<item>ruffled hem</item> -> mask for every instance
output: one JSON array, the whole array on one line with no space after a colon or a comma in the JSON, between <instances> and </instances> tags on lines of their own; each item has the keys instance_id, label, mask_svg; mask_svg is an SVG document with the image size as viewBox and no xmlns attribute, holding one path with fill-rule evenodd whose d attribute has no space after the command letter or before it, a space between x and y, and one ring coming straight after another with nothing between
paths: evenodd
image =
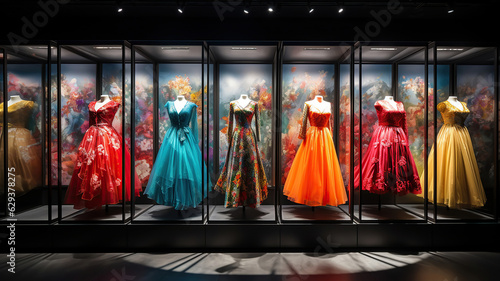
<instances>
[{"instance_id":1,"label":"ruffled hem","mask_svg":"<svg viewBox=\"0 0 500 281\"><path fill-rule=\"evenodd\" d=\"M417 176L415 176L411 179L398 178L394 179L390 179L388 176L378 172L375 179L365 178L362 184L362 189L370 192L376 194L384 194L390 192L400 195L405 195L409 193L420 194L422 191L420 183L420 178ZM356 189L360 189L357 186Z\"/></svg>"}]
</instances>

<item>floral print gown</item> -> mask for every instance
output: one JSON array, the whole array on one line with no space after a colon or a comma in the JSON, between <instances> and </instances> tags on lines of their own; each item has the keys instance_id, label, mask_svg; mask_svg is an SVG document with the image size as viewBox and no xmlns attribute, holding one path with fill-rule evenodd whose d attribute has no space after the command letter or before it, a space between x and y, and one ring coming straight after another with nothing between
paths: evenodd
<instances>
[{"instance_id":1,"label":"floral print gown","mask_svg":"<svg viewBox=\"0 0 500 281\"><path fill-rule=\"evenodd\" d=\"M402 195L409 193L417 194L421 194L421 187L417 169L413 158L409 148L406 118L406 113L402 102L396 102L396 105L384 100L380 100L375 103L379 123L373 134L367 150L362 159L362 189L377 194L383 194L389 192ZM359 165L355 169L355 188L359 188Z\"/></svg>"},{"instance_id":2,"label":"floral print gown","mask_svg":"<svg viewBox=\"0 0 500 281\"><path fill-rule=\"evenodd\" d=\"M234 101L230 103L229 118L229 124L227 134L229 146L224 167L214 189L225 194L225 207L249 206L254 208L259 206L267 197L268 193L266 177L258 149L257 143L260 139L259 114L258 103L252 101L244 108ZM251 124L253 118L255 121L256 132L252 131ZM236 121L236 126L233 131L234 118Z\"/></svg>"},{"instance_id":3,"label":"floral print gown","mask_svg":"<svg viewBox=\"0 0 500 281\"><path fill-rule=\"evenodd\" d=\"M90 126L83 138L81 143L78 148L75 168L66 195L65 204L73 204L76 209L86 208L91 209L97 208L105 204L116 204L121 202L123 197L122 188L122 163L125 162L126 182L130 184L130 168L131 163L129 150L125 146L125 161L122 158L122 138L119 134L112 126L113 119L121 104L111 100L96 110L94 101L89 104L89 119ZM140 180L136 174L134 185L135 195L138 196L142 190ZM130 188L128 184L125 187L126 201L130 200Z\"/></svg>"}]
</instances>

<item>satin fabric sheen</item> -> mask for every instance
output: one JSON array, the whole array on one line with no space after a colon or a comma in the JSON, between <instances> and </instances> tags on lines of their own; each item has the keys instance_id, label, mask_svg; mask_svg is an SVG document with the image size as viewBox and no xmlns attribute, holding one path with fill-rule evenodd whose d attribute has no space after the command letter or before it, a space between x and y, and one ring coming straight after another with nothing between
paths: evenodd
<instances>
[{"instance_id":1,"label":"satin fabric sheen","mask_svg":"<svg viewBox=\"0 0 500 281\"><path fill-rule=\"evenodd\" d=\"M461 102L463 109L459 109L447 101L439 103L437 108L441 113L444 123L439 132L437 138L437 200L434 200L434 164L435 150L434 145L431 149L428 160L428 197L430 201L453 208L473 208L482 207L486 201L486 197L481 180L478 167L474 153L471 139L468 131L464 124L465 120L470 112L465 103ZM424 173L422 173L421 180L421 184L424 185Z\"/></svg>"},{"instance_id":2,"label":"satin fabric sheen","mask_svg":"<svg viewBox=\"0 0 500 281\"><path fill-rule=\"evenodd\" d=\"M311 206L327 206L325 205L337 206L346 202L347 197L338 160L335 149L332 137L331 128L331 112L323 112L307 103L304 107L302 120L303 120L299 136L303 140L296 154L285 183L283 193L290 201ZM310 124L310 128L307 128L307 123L308 119Z\"/></svg>"}]
</instances>

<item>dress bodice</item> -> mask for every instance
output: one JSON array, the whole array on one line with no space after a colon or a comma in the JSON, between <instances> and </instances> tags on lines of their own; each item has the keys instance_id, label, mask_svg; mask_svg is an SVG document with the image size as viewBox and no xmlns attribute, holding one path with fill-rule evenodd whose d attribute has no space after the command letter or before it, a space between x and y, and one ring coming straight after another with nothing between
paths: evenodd
<instances>
[{"instance_id":1,"label":"dress bodice","mask_svg":"<svg viewBox=\"0 0 500 281\"><path fill-rule=\"evenodd\" d=\"M299 138L305 139L307 131L307 121L309 121L310 126L314 127L325 128L329 128L332 132L332 127L331 114L330 110L323 110L307 102L306 102L304 106L302 119L302 123L301 128L299 132Z\"/></svg>"},{"instance_id":2,"label":"dress bodice","mask_svg":"<svg viewBox=\"0 0 500 281\"><path fill-rule=\"evenodd\" d=\"M460 109L456 107L449 102L445 101L438 104L437 109L440 111L443 118L444 124L456 124L464 127L464 123L470 112L466 105L466 103L462 102L461 103L464 109Z\"/></svg>"},{"instance_id":3,"label":"dress bodice","mask_svg":"<svg viewBox=\"0 0 500 281\"><path fill-rule=\"evenodd\" d=\"M171 126L171 128L176 128L178 137L181 142L185 141L188 134L192 134L196 142L198 142L197 112L197 105L191 102L187 101L183 108L179 111L177 111L174 101L169 101L164 105L167 109L168 114Z\"/></svg>"},{"instance_id":4,"label":"dress bodice","mask_svg":"<svg viewBox=\"0 0 500 281\"><path fill-rule=\"evenodd\" d=\"M35 104L33 101L24 101L24 100L13 104L8 107L8 127L17 128L28 128L30 124L29 124L32 119L32 114ZM0 124L3 124L4 120L3 121L4 116L3 111L4 113L3 104L4 103L0 103Z\"/></svg>"},{"instance_id":5,"label":"dress bodice","mask_svg":"<svg viewBox=\"0 0 500 281\"><path fill-rule=\"evenodd\" d=\"M236 123L234 131L242 129L242 128L251 130L251 124L253 118L255 120L255 124L256 132L255 132L257 140L260 140L260 136L259 115L258 103L254 101L250 101L245 107L240 106L236 101L232 101L234 102L230 102L230 115L229 119L228 136L230 140L232 138L233 126L233 117Z\"/></svg>"},{"instance_id":6,"label":"dress bodice","mask_svg":"<svg viewBox=\"0 0 500 281\"><path fill-rule=\"evenodd\" d=\"M89 126L100 125L107 125L112 126L113 119L120 106L120 104L112 100L111 100L97 109L97 111L95 107L96 101L91 102L89 105Z\"/></svg>"},{"instance_id":7,"label":"dress bodice","mask_svg":"<svg viewBox=\"0 0 500 281\"><path fill-rule=\"evenodd\" d=\"M374 105L377 111L378 122L380 126L391 126L400 127L404 128L406 124L406 113L402 102L396 102L395 106L389 102L384 100L379 100Z\"/></svg>"}]
</instances>

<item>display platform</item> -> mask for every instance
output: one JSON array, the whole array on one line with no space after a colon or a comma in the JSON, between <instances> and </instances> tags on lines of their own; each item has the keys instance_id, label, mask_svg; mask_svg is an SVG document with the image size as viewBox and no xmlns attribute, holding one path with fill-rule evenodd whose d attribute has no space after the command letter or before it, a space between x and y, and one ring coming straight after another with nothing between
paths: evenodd
<instances>
[{"instance_id":1,"label":"display platform","mask_svg":"<svg viewBox=\"0 0 500 281\"><path fill-rule=\"evenodd\" d=\"M210 208L211 210L209 214L209 222L220 223L235 222L260 222L275 223L275 210L273 205L263 205L258 208L241 207L233 208L225 208L219 205L220 206L214 206Z\"/></svg>"},{"instance_id":2,"label":"display platform","mask_svg":"<svg viewBox=\"0 0 500 281\"><path fill-rule=\"evenodd\" d=\"M323 206L317 207L313 207L301 205L283 205L282 208L282 222L312 222L324 221L333 222L331 221L340 222L348 222L351 220L348 214L348 210L343 210L345 209L341 207Z\"/></svg>"}]
</instances>

